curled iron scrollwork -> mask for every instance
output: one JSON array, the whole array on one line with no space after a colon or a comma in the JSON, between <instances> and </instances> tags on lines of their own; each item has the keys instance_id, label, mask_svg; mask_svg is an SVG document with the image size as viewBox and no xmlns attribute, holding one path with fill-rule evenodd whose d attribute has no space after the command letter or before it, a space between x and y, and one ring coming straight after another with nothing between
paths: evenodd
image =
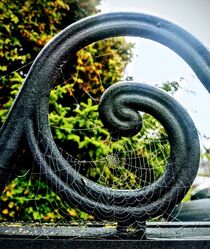
<instances>
[{"instance_id":1,"label":"curled iron scrollwork","mask_svg":"<svg viewBox=\"0 0 210 249\"><path fill-rule=\"evenodd\" d=\"M186 61L206 88L210 93L210 62L209 51L193 36L181 28L167 21L157 17L138 13L128 13L112 13L93 16L82 20L66 28L51 40L38 55L31 68L7 118L7 119L0 131L0 168L1 190L5 185L6 179L11 171L13 163L21 147L22 140L26 142L40 171L44 174L49 185L68 202L82 210L92 213L101 219L121 221L130 219L145 220L150 217L155 217L172 208L181 201L195 178L199 162L199 143L196 129L187 112L171 97L162 91L147 85L131 82L123 82L115 84L106 90L101 99L99 107L100 116L106 128L117 136L131 136L140 131L142 121L139 111L146 111L158 119L162 124L168 134L171 147L170 159L165 172L162 177L150 185L141 189L129 190L115 190L98 184L86 179L79 173L64 159L54 141L48 122L48 100L51 87L58 77L60 68L79 50L91 43L106 38L120 36L135 36L150 39L160 43L173 50ZM46 149L51 156L46 160L45 155ZM51 164L51 159L57 162Z\"/></svg>"}]
</instances>

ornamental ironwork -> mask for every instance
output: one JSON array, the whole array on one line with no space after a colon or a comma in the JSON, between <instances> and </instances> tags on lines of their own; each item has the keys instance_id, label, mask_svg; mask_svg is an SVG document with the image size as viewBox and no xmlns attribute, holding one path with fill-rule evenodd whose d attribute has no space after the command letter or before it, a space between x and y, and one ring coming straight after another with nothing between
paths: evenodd
<instances>
[{"instance_id":1,"label":"ornamental ironwork","mask_svg":"<svg viewBox=\"0 0 210 249\"><path fill-rule=\"evenodd\" d=\"M188 113L176 100L160 89L136 82L119 82L109 87L102 95L99 106L99 115L104 125L115 138L132 136L140 132L142 125L142 120L140 112L144 111L155 117L163 126L167 133L171 149L166 170L162 176L151 184L139 189L114 189L97 184L86 178L78 172L63 157L53 139L48 120L48 100L51 87L59 75L59 71L77 51L92 43L109 37L126 36L140 37L152 40L164 45L176 53L189 64L206 89L210 92L210 60L209 51L194 37L186 31L172 23L160 18L144 14L123 12L125 13L115 13L101 14L86 18L69 26L53 38L40 52L33 64L3 126L0 131L0 169L1 189L2 191L13 167L13 163L19 153L23 141L27 144L36 163L49 185L66 201L78 208L96 216L99 220L113 220L119 222L119 228L133 224L140 229L142 225L148 218L155 217L171 210L175 205L181 201L190 187L196 175L199 163L200 151L199 141L196 128Z\"/></svg>"}]
</instances>

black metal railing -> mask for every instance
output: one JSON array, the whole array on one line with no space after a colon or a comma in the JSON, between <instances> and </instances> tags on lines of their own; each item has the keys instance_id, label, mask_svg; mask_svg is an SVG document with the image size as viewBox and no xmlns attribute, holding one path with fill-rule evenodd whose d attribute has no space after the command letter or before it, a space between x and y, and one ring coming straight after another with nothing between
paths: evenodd
<instances>
[{"instance_id":1,"label":"black metal railing","mask_svg":"<svg viewBox=\"0 0 210 249\"><path fill-rule=\"evenodd\" d=\"M120 36L135 36L153 40L166 46L178 54L188 63L207 90L210 92L210 60L209 51L195 38L185 30L161 18L143 14L142 13L113 13L93 16L82 20L66 28L50 41L38 55L31 68L3 126L0 131L0 187L2 191L5 186L6 181L11 173L13 164L20 150L23 141L27 143L36 164L44 175L49 185L68 202L84 211L93 214L100 220L118 221L119 225L119 230L132 224L136 224L137 229L141 230L144 223L148 218L155 217L171 210L175 205L181 201L190 187L196 175L199 163L200 152L197 131L189 115L177 101L159 89L135 82L123 82L117 83L108 88L101 98L99 106L99 114L104 125L114 137L127 136L133 136L141 130L142 119L138 111L145 111L155 117L164 127L168 135L171 148L170 157L165 173L157 181L141 189L129 190L116 190L102 186L86 179L72 167L62 156L53 139L48 122L48 100L51 87L59 75L59 71L77 51L91 43L106 38Z\"/></svg>"}]
</instances>

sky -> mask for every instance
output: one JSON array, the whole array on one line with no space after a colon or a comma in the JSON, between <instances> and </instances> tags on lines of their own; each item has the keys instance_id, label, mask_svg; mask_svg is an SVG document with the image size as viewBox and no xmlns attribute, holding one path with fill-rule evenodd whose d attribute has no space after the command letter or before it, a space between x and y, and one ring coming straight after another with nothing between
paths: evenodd
<instances>
[{"instance_id":1,"label":"sky","mask_svg":"<svg viewBox=\"0 0 210 249\"><path fill-rule=\"evenodd\" d=\"M164 46L152 41L139 38L130 38L129 36L128 40L135 43L134 56L133 60L126 70L125 74L133 77L135 81L144 82L151 84L156 84L168 81L178 81L182 88L176 93L175 98L185 107L192 118L196 126L201 134L210 137L210 115L209 111L210 105L210 96L189 66L177 55L175 53ZM117 11L130 11L141 12L155 15L163 18L175 23L188 31L201 41L206 47L210 48L210 34L209 30L210 22L210 0L128 0L103 0L100 7L102 13ZM205 144L205 146L210 147L210 141L201 138L201 144Z\"/></svg>"}]
</instances>

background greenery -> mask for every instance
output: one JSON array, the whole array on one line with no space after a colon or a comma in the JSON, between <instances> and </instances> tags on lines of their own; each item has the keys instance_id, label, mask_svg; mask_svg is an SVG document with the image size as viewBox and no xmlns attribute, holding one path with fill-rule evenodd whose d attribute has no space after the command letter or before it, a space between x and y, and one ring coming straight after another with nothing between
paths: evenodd
<instances>
[{"instance_id":1,"label":"background greenery","mask_svg":"<svg viewBox=\"0 0 210 249\"><path fill-rule=\"evenodd\" d=\"M53 88L50 95L49 120L54 138L64 155L80 173L98 183L118 189L142 187L152 182L163 173L165 164L170 151L166 135L163 128L158 122L148 115L144 114L145 125L140 134L131 138L122 138L113 142L108 131L104 129L97 112L99 99L104 90L110 85L122 79L126 65L132 60L132 44L127 42L123 37L109 39L92 44L80 51L72 58L67 66L62 70L60 79ZM0 126L4 122L9 109L33 61L43 46L56 34L68 25L86 16L97 13L100 0L25 0L1 0L0 5L0 72L2 76L0 83ZM32 161L28 151L24 148L16 163L16 169L12 179L8 183L1 197L0 221L34 221L61 222L81 220L95 220L93 216L72 207L64 202L40 180ZM175 92L179 86L177 82L168 82L161 87L168 92ZM112 157L108 155L116 155L120 158L125 158L125 161L116 161L116 157ZM129 168L127 160L136 166ZM156 134L151 135L152 130L156 130ZM139 158L132 161L128 158ZM128 156L126 151L130 151ZM150 142L143 143L146 140Z\"/></svg>"}]
</instances>

